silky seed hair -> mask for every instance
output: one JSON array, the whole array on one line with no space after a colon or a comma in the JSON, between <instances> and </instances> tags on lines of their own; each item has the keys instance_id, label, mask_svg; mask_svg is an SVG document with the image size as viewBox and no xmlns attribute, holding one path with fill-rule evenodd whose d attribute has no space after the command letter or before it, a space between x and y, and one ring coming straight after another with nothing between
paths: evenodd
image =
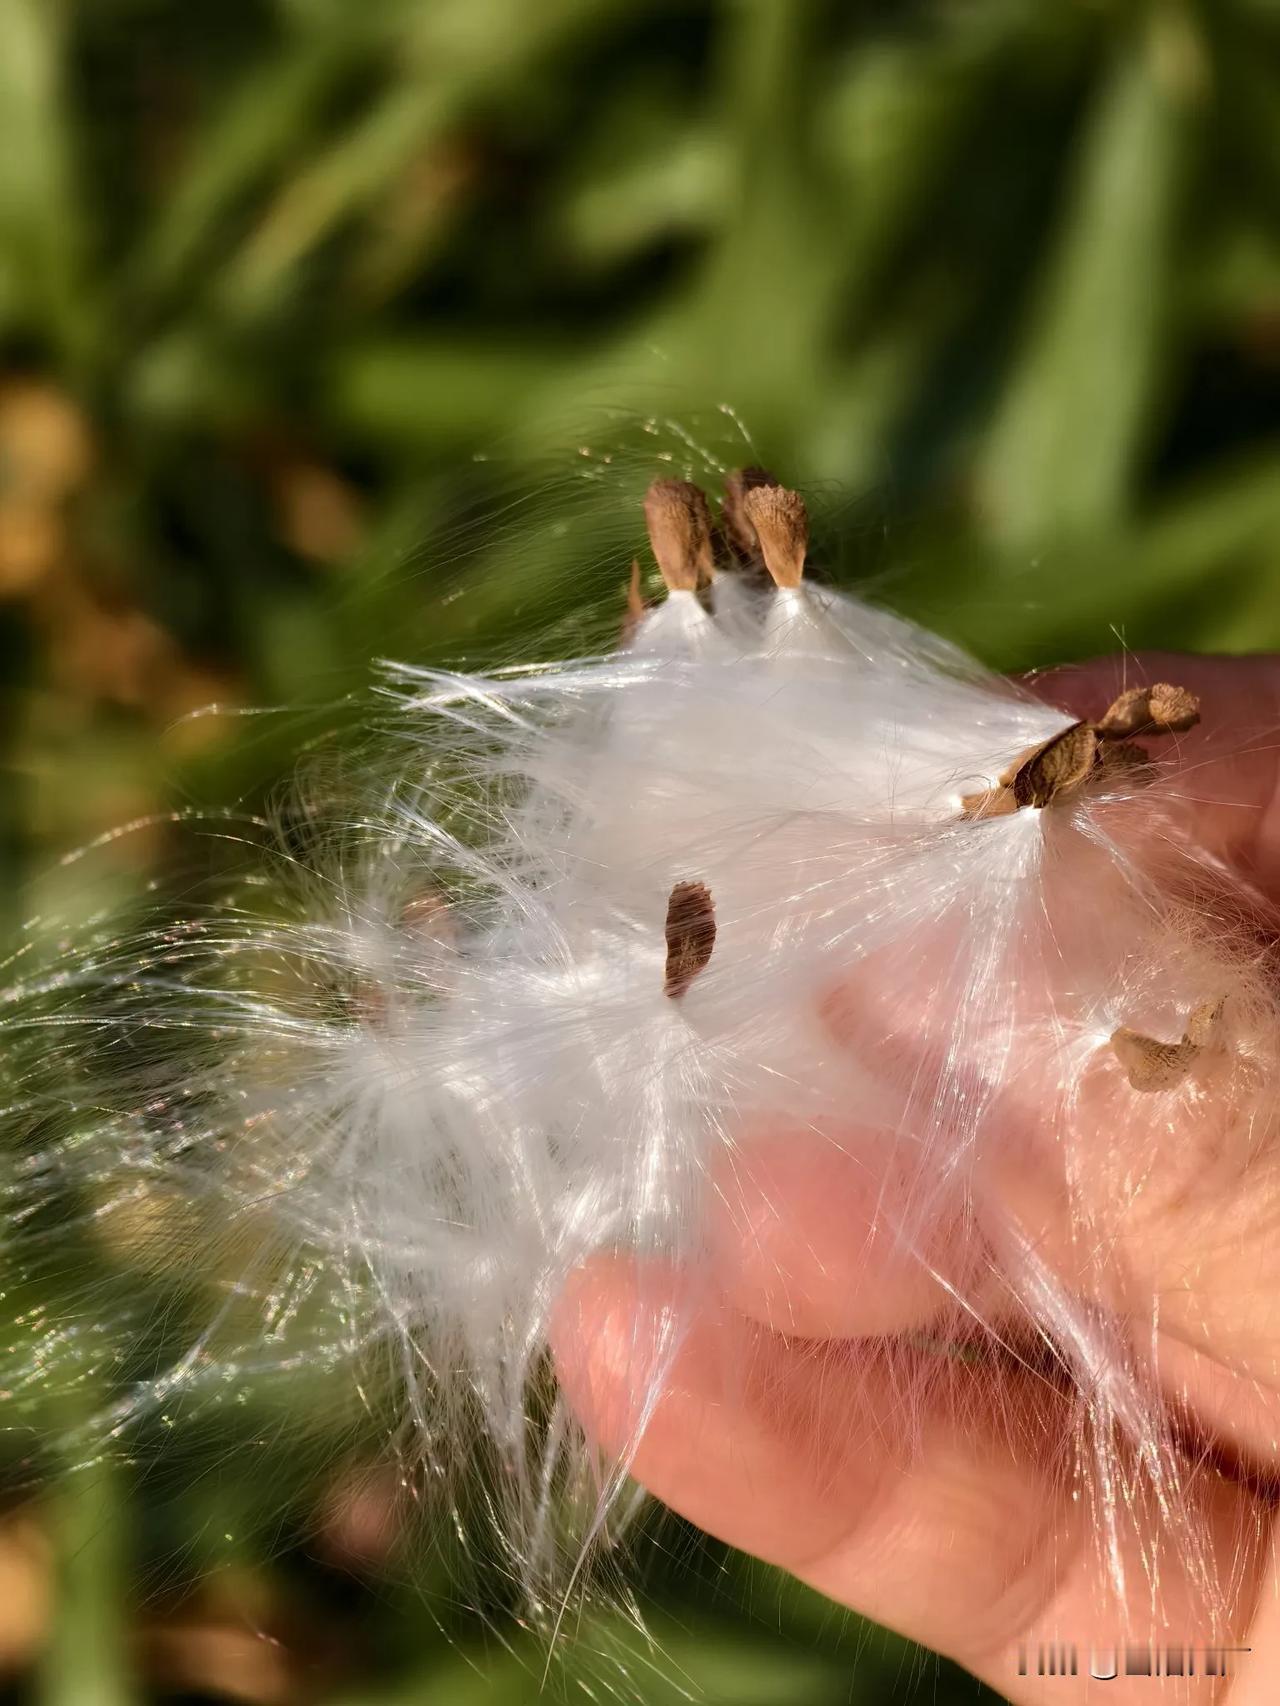
<instances>
[{"instance_id":1,"label":"silky seed hair","mask_svg":"<svg viewBox=\"0 0 1280 1706\"><path fill-rule=\"evenodd\" d=\"M909 1464L940 1408L976 1401L956 1372L1019 1364L1060 1393L1070 1421L1056 1476L1083 1511L1116 1596L1125 1595L1141 1513L1155 1502L1210 1607L1221 1597L1198 1512L1205 1468L1171 1422L1151 1347L1158 1309L1128 1325L1092 1300L1112 1293L1119 1223L1145 1191L1193 1192L1244 1174L1273 1139L1278 1018L1252 900L1197 845L1165 784L1201 707L1173 683L1136 687L1082 721L892 613L812 582L805 500L754 466L729 474L718 514L695 483L665 476L651 484L625 561L647 541L666 593L650 603L639 569L614 609L615 650L478 673L398 665L380 683L396 719L390 757L298 783L304 808L241 826L245 879L186 916L33 945L3 990L9 1123L19 1135L5 1190L11 1237L30 1275L61 1274L64 1305L31 1312L10 1333L3 1381L14 1405L40 1405L52 1381L88 1395L72 1449L84 1459L184 1410L228 1404L258 1377L331 1365L376 1415L458 1535L481 1523L496 1535L532 1610L560 1607L643 1508L626 1482L631 1447L603 1461L553 1379L552 1323L582 1266L607 1254L683 1277L654 1344L637 1331L632 1381L641 1417L659 1404L684 1332L718 1284L711 1220L728 1211L762 1138L891 1170L904 1189L876 1203L874 1232L951 1300L927 1335L885 1328L860 1342L867 1381L896 1387L897 1448ZM164 1353L128 1363L103 1299L65 1293L69 1238L117 1253L163 1289L112 1299L144 1336L166 1294ZM1086 1185L1099 1129L1133 1152L1110 1201ZM1056 1206L1048 1231L1025 1217L1028 1182L1050 1178ZM1009 1449L1025 1449L1024 1420L1008 1414ZM1184 1119L1202 1135L1193 1154L1175 1140Z\"/></svg>"}]
</instances>

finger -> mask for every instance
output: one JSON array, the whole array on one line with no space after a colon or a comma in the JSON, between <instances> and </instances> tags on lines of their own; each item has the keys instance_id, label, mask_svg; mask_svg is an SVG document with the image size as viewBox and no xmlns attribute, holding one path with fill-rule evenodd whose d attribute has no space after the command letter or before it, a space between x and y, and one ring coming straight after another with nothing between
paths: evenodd
<instances>
[{"instance_id":1,"label":"finger","mask_svg":"<svg viewBox=\"0 0 1280 1706\"><path fill-rule=\"evenodd\" d=\"M845 1093L851 1118L748 1119L713 1163L708 1232L716 1281L742 1312L780 1331L815 1337L854 1337L924 1328L984 1301L990 1258L973 1221L964 1167L947 1167L931 1125L932 1096L957 1087L952 1033L946 1019L957 1010L938 984L957 984L964 961L963 922L952 909L918 922L886 948L857 953L846 973L821 993L816 1012L827 1047L858 1069Z\"/></svg>"},{"instance_id":2,"label":"finger","mask_svg":"<svg viewBox=\"0 0 1280 1706\"><path fill-rule=\"evenodd\" d=\"M953 1294L969 1277L959 1272L966 1243L956 1222L933 1223L923 1236L913 1230L912 1205L918 1196L918 1158L891 1133L852 1126L775 1126L750 1131L716 1159L707 1235L716 1285L742 1314L782 1332L805 1337L854 1337L924 1328L954 1309Z\"/></svg>"},{"instance_id":3,"label":"finger","mask_svg":"<svg viewBox=\"0 0 1280 1706\"><path fill-rule=\"evenodd\" d=\"M1004 1127L993 1149L978 1217L991 1216L988 1236L997 1242L999 1225L1013 1225L1068 1290L1096 1299L1116 1317L1130 1321L1135 1345L1155 1345L1163 1387L1210 1432L1224 1436L1256 1463L1280 1462L1280 1238L1280 1158L1275 1143L1273 1097L1209 1078L1166 1093L1138 1094L1116 1062L1100 1050L1067 1094L1003 1098L994 1122ZM1030 1075L1024 1074L1015 1091L1025 1091Z\"/></svg>"},{"instance_id":4,"label":"finger","mask_svg":"<svg viewBox=\"0 0 1280 1706\"><path fill-rule=\"evenodd\" d=\"M1042 1447L1028 1427L1022 1464L1007 1465L994 1451L973 1479L965 1479L963 1444L941 1430L921 1449L908 1372L853 1346L785 1340L712 1300L688 1318L678 1355L666 1366L655 1355L671 1315L689 1304L675 1272L664 1297L662 1272L647 1264L602 1258L578 1273L558 1307L552 1340L560 1386L593 1440L610 1456L626 1456L634 1478L698 1526L836 1593L840 1582L853 1579L858 1543L892 1587L864 1608L901 1626L917 1597L922 1618L950 1561L933 1558L927 1528L936 1520L951 1539L958 1574L922 1637L951 1648L963 1641L994 1647L1031 1619L1049 1598L1053 1580L1037 1576L1034 1562L1045 1555L1046 1519L1039 1496ZM938 1362L938 1371L965 1384L970 1423L986 1376ZM650 1403L656 1372L662 1396ZM929 1581L911 1585L922 1568ZM961 1453L947 1465L949 1446Z\"/></svg>"},{"instance_id":5,"label":"finger","mask_svg":"<svg viewBox=\"0 0 1280 1706\"><path fill-rule=\"evenodd\" d=\"M629 1263L599 1261L578 1276L558 1317L553 1343L562 1386L586 1427L607 1451L629 1450L632 1472L651 1492L707 1531L791 1571L837 1600L957 1659L1020 1702L1042 1698L1040 1681L1018 1674L1020 1645L1052 1640L1099 1644L1117 1636L1148 1645L1223 1640L1245 1622L1263 1558L1259 1510L1244 1490L1203 1475L1200 1498L1213 1543L1231 1562L1225 1621L1215 1625L1187 1555L1156 1545L1155 1512L1139 1511L1118 1541L1131 1595L1118 1605L1108 1574L1083 1536L1081 1510L1058 1479L1069 1442L1062 1400L1040 1388L992 1390L992 1370L949 1366L935 1412L909 1427L900 1391L883 1366L865 1364L856 1350L789 1343L721 1307L707 1312L689 1328L658 1403L648 1408L635 1360L659 1328L637 1334L637 1312L654 1309L658 1282ZM1161 1697L1207 1702L1217 1685L1202 1677ZM1054 1699L1083 1699L1089 1678L1055 1678ZM1117 1700L1143 1699L1150 1678L1108 1684ZM1159 1559L1154 1588L1147 1571Z\"/></svg>"}]
</instances>

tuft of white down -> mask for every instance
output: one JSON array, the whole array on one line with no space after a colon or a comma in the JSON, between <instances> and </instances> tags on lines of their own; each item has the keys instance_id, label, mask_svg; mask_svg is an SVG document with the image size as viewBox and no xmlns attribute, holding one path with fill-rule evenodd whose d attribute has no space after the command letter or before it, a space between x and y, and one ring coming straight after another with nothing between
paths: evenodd
<instances>
[{"instance_id":1,"label":"tuft of white down","mask_svg":"<svg viewBox=\"0 0 1280 1706\"><path fill-rule=\"evenodd\" d=\"M433 1468L446 1468L484 1436L497 1467L491 1494L519 1571L535 1587L565 1550L565 1504L585 1486L588 1531L597 1534L626 1464L601 1471L547 1380L548 1324L569 1275L596 1254L625 1251L682 1265L692 1300L709 1265L707 1219L737 1151L763 1130L896 1152L911 1187L885 1231L927 1266L941 1227L959 1229L960 1253L939 1279L956 1301L930 1352L901 1348L906 1432L952 1348L1046 1346L1077 1403L1077 1460L1114 1573L1121 1573L1123 1513L1145 1487L1176 1512L1182 1480L1143 1335L1119 1330L1080 1273L1108 1263L1112 1223L1078 1181L1099 1113L1122 1118L1154 1165L1180 1089L1153 1098L1131 1090L1107 1043L1117 1025L1177 1038L1192 1009L1225 996L1232 1047L1219 1096L1255 1142L1258 1065L1275 1018L1228 924L1188 923L1185 879L1204 870L1164 817L1159 784L1140 792L1124 773L1067 803L972 819L962 803L1074 720L896 616L811 586L759 593L721 576L707 597L675 591L609 656L484 677L400 668L388 684L403 713L395 777L368 776L335 835L309 860L282 845L248 894L177 931L110 944L42 981L46 1028L72 1012L104 1054L80 1094L71 1135L27 1158L12 1199L29 1205L55 1176L84 1193L98 1227L162 1201L190 1216L185 1258L221 1276L223 1303L168 1372L127 1387L108 1412L116 1430L187 1389L262 1367L324 1279L343 1301L327 1327L333 1354L391 1370L410 1440ZM711 959L678 999L666 993L664 919L673 886L706 884L717 926ZM1047 1254L1018 1182L1048 1171L1060 1189L1059 1232L1073 1259Z\"/></svg>"}]
</instances>

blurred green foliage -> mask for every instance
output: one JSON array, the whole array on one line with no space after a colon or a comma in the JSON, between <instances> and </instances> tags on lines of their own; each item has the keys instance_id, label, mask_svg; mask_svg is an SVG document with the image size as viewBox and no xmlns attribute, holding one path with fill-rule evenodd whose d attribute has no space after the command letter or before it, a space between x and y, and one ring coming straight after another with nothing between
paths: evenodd
<instances>
[{"instance_id":1,"label":"blurred green foliage","mask_svg":"<svg viewBox=\"0 0 1280 1706\"><path fill-rule=\"evenodd\" d=\"M331 719L379 654L460 659L523 650L578 609L620 610L648 446L703 475L717 453L764 461L815 496L828 569L972 645L999 667L1029 667L1124 644L1242 649L1280 645L1280 8L1265 0L304 0L0 0L0 920L125 896L169 859L168 808L256 796L282 774L311 727L306 715L188 718L197 707L312 706ZM180 1491L113 1472L72 1480L0 1528L0 1567L15 1586L0 1665L49 1706L165 1699L508 1702L535 1696L545 1655L533 1638L480 1614L508 1604L504 1583L452 1604L441 1559L394 1565L354 1493L361 1541L318 1542L319 1476L258 1415L256 1449L187 1445ZM549 1689L732 1703L972 1698L976 1691L756 1567L671 1537L647 1569L654 1646L603 1613L575 1638ZM137 819L140 826L68 872L55 856Z\"/></svg>"}]
</instances>

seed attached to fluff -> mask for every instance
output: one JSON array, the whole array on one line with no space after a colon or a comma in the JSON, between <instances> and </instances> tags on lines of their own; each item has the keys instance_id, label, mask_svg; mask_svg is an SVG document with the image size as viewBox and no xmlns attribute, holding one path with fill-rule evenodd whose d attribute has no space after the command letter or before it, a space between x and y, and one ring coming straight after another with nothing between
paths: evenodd
<instances>
[{"instance_id":1,"label":"seed attached to fluff","mask_svg":"<svg viewBox=\"0 0 1280 1706\"><path fill-rule=\"evenodd\" d=\"M1199 700L1186 689L1165 682L1154 686L1130 689L1117 698L1096 726L1097 732L1105 739L1124 739L1137 734L1186 732L1200 720Z\"/></svg>"},{"instance_id":2,"label":"seed attached to fluff","mask_svg":"<svg viewBox=\"0 0 1280 1706\"><path fill-rule=\"evenodd\" d=\"M640 565L637 558L632 562L629 580L626 589L626 606L621 626L620 641L624 646L635 632L646 613L647 605L643 594Z\"/></svg>"},{"instance_id":3,"label":"seed attached to fluff","mask_svg":"<svg viewBox=\"0 0 1280 1706\"><path fill-rule=\"evenodd\" d=\"M1173 1088L1185 1078L1200 1051L1196 1046L1185 1041L1178 1043L1164 1043L1122 1026L1114 1032L1110 1040L1113 1051L1126 1071L1131 1088L1148 1093Z\"/></svg>"},{"instance_id":4,"label":"seed attached to fluff","mask_svg":"<svg viewBox=\"0 0 1280 1706\"><path fill-rule=\"evenodd\" d=\"M1098 756L1098 736L1090 725L1082 722L1071 726L1039 748L1021 763L1010 784L1016 807L1049 805L1058 797L1077 791L1091 776Z\"/></svg>"},{"instance_id":5,"label":"seed attached to fluff","mask_svg":"<svg viewBox=\"0 0 1280 1706\"><path fill-rule=\"evenodd\" d=\"M1210 1046L1217 1040L1226 1003L1224 997L1198 1004L1189 1016L1183 1039L1201 1048Z\"/></svg>"},{"instance_id":6,"label":"seed attached to fluff","mask_svg":"<svg viewBox=\"0 0 1280 1706\"><path fill-rule=\"evenodd\" d=\"M675 479L658 479L650 485L643 502L651 549L669 591L695 591L710 580L713 572L711 515L704 492L691 482Z\"/></svg>"},{"instance_id":7,"label":"seed attached to fluff","mask_svg":"<svg viewBox=\"0 0 1280 1706\"><path fill-rule=\"evenodd\" d=\"M773 475L761 467L753 465L745 468L732 470L726 477L721 513L721 528L724 539L733 557L743 564L759 562L760 548L756 531L746 512L746 498L752 491L767 487L777 487L779 483Z\"/></svg>"},{"instance_id":8,"label":"seed attached to fluff","mask_svg":"<svg viewBox=\"0 0 1280 1706\"><path fill-rule=\"evenodd\" d=\"M1005 815L1027 806L1041 807L1075 796L1095 775L1126 773L1129 782L1138 783L1151 779L1155 772L1146 750L1128 738L1139 731L1150 736L1186 731L1200 721L1199 700L1187 690L1168 683L1130 690L1118 697L1099 721L1077 721L1045 743L1023 754L1001 774L997 787L962 798L961 817L970 819Z\"/></svg>"},{"instance_id":9,"label":"seed attached to fluff","mask_svg":"<svg viewBox=\"0 0 1280 1706\"><path fill-rule=\"evenodd\" d=\"M1119 1027L1110 1038L1112 1050L1125 1070L1132 1088L1145 1092L1160 1091L1174 1087L1185 1079L1196 1059L1216 1041L1225 1004L1225 998L1200 1003L1189 1015L1182 1040L1177 1043L1162 1042L1126 1027Z\"/></svg>"},{"instance_id":10,"label":"seed attached to fluff","mask_svg":"<svg viewBox=\"0 0 1280 1706\"><path fill-rule=\"evenodd\" d=\"M664 992L669 998L677 999L683 996L695 978L709 963L715 943L716 931L713 899L707 886L699 881L685 881L676 884L670 892L665 924L666 956Z\"/></svg>"},{"instance_id":11,"label":"seed attached to fluff","mask_svg":"<svg viewBox=\"0 0 1280 1706\"><path fill-rule=\"evenodd\" d=\"M1125 773L1130 781L1140 782L1154 778L1155 770L1149 754L1145 748L1135 742L1124 740L1107 740L1099 748L1097 766L1100 771L1115 774Z\"/></svg>"},{"instance_id":12,"label":"seed attached to fluff","mask_svg":"<svg viewBox=\"0 0 1280 1706\"><path fill-rule=\"evenodd\" d=\"M806 504L798 493L778 485L761 485L750 489L744 494L743 507L747 519L755 530L768 572L779 587L794 588L801 584L809 539L809 525Z\"/></svg>"},{"instance_id":13,"label":"seed attached to fluff","mask_svg":"<svg viewBox=\"0 0 1280 1706\"><path fill-rule=\"evenodd\" d=\"M1078 791L1091 777L1098 761L1099 741L1091 724L1081 722L1072 725L1041 745L1029 750L1003 772L996 788L963 797L962 816L972 818L1008 815L1027 806L1042 807Z\"/></svg>"}]
</instances>

